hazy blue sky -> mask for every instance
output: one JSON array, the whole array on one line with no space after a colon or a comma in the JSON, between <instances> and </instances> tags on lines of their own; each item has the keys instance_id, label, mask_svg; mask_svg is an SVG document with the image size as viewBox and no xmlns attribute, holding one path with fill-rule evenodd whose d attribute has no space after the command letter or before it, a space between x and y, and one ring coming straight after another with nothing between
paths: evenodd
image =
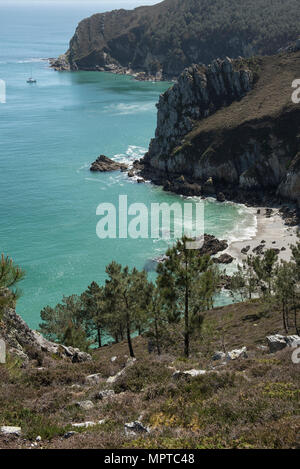
<instances>
[{"instance_id":1,"label":"hazy blue sky","mask_svg":"<svg viewBox=\"0 0 300 469\"><path fill-rule=\"evenodd\" d=\"M99 9L110 7L112 9L123 6L124 8L128 7L132 7L144 5L150 5L158 3L163 0L0 0L0 4L13 5L20 4L24 5L25 4L38 4L40 5L45 4L49 5L50 4L63 4L70 3L92 4L99 5Z\"/></svg>"}]
</instances>

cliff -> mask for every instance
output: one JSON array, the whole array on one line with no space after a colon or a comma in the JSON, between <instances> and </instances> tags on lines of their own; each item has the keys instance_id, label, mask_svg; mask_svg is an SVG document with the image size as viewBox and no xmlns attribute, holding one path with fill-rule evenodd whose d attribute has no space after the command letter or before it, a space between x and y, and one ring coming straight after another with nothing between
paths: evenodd
<instances>
[{"instance_id":1,"label":"cliff","mask_svg":"<svg viewBox=\"0 0 300 469\"><path fill-rule=\"evenodd\" d=\"M194 66L184 71L175 85L161 96L158 106L158 121L155 137L151 142L148 153L144 157L144 175L168 189L186 194L186 186L192 183L194 195L196 185L199 194L223 192L227 198L250 202L255 199L261 200L271 196L300 202L300 105L292 102L292 82L300 76L300 52L296 51L263 58L216 61L208 67Z\"/></svg>"},{"instance_id":2,"label":"cliff","mask_svg":"<svg viewBox=\"0 0 300 469\"><path fill-rule=\"evenodd\" d=\"M121 73L129 72L134 73L142 72L144 77L148 76L168 79L176 77L187 67L194 63L208 64L216 57L227 57L250 56L260 54L272 54L289 42L295 40L299 34L300 14L298 0L287 0L283 3L279 0L248 0L246 8L244 0L166 0L153 6L141 7L129 11L123 9L94 15L80 22L72 39L67 53L52 63L56 69L105 70Z\"/></svg>"}]
</instances>

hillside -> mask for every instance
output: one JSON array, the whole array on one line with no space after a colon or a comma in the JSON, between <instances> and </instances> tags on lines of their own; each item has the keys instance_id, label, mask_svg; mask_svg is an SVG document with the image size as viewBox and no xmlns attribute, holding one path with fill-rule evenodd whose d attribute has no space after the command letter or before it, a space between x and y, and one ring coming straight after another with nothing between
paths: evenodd
<instances>
[{"instance_id":1,"label":"hillside","mask_svg":"<svg viewBox=\"0 0 300 469\"><path fill-rule=\"evenodd\" d=\"M224 192L226 198L250 203L267 199L287 200L300 202L299 158L300 114L300 105L292 102L292 83L300 74L300 50L268 57L218 61L207 67L195 65L184 71L176 84L161 96L158 106L158 122L155 136L144 159L144 175L167 189L187 195L189 186L192 194L213 193Z\"/></svg>"},{"instance_id":2,"label":"hillside","mask_svg":"<svg viewBox=\"0 0 300 469\"><path fill-rule=\"evenodd\" d=\"M128 11L122 9L100 14L96 14L80 22L72 39L67 53L52 64L59 69L106 70L124 73L128 71L135 72L144 72L148 75L168 79L176 77L188 66L194 63L202 63L207 64L217 57L232 57L271 54L295 39L299 36L300 13L298 0L286 0L284 3L278 0L236 0L166 0L153 6L141 7Z\"/></svg>"},{"instance_id":3,"label":"hillside","mask_svg":"<svg viewBox=\"0 0 300 469\"><path fill-rule=\"evenodd\" d=\"M173 340L160 356L148 352L147 339L143 336L134 339L136 361L128 359L128 348L125 342L105 347L92 352L92 360L76 363L45 351L27 350L31 360L24 366L21 361L9 356L6 365L0 364L0 426L17 426L21 428L21 435L0 433L0 448L151 448L199 448L299 448L299 365L292 362L292 348L287 348L270 354L265 337L270 334L283 333L281 315L276 309L267 307L256 301L211 310L206 312L201 336L195 337L192 343L191 357L187 359L182 357L175 328ZM227 350L247 348L238 358L230 360L212 358L216 350L222 350L222 342ZM207 371L201 374L183 374L191 369ZM140 421L140 427L126 425L135 421Z\"/></svg>"}]
</instances>

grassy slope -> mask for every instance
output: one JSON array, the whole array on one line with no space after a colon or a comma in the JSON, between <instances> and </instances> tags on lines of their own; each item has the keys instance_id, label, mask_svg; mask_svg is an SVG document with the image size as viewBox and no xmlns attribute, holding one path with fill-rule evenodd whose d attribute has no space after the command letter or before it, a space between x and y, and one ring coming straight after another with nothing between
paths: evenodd
<instances>
[{"instance_id":1,"label":"grassy slope","mask_svg":"<svg viewBox=\"0 0 300 469\"><path fill-rule=\"evenodd\" d=\"M284 111L291 111L300 106L293 104L291 98L293 92L292 83L300 75L300 52L288 54L281 54L269 57L262 57L249 60L249 64L252 69L257 70L258 78L252 90L240 101L234 102L228 107L223 108L214 114L205 119L201 120L195 127L192 132L185 137L185 141L191 141L202 133L216 132L220 130L224 131L237 128L251 122L255 124L267 118L275 119Z\"/></svg>"},{"instance_id":2,"label":"grassy slope","mask_svg":"<svg viewBox=\"0 0 300 469\"><path fill-rule=\"evenodd\" d=\"M94 400L95 408L85 413L74 405L77 400L93 399L95 392L106 387L106 378L120 370L127 360L128 351L126 343L117 344L94 352L94 362L84 364L73 364L43 358L43 370L35 368L39 364L33 360L31 369L21 370L10 361L7 367L0 367L0 424L21 424L26 439L0 437L0 448L28 447L38 434L44 439L36 447L57 448L227 448L242 448L255 447L276 448L299 447L299 366L292 363L290 349L272 355L256 348L263 343L267 334L282 332L280 313L265 307L255 301L250 303L232 305L207 312L203 337L193 340L191 359L182 358L182 341L174 334L174 342L160 358L147 352L146 339L141 337L134 340L137 361L113 387L117 394L113 398L100 401ZM196 378L174 380L170 366L181 370L194 368L209 369L218 363L211 361L212 351L220 349L220 330L225 331L225 342L228 350L246 345L249 351L247 359L241 359L219 368L219 372ZM124 423L137 419L142 415L142 422L152 427L151 435L129 438L124 435ZM71 428L69 423L90 420L96 421L104 418L107 422L66 439L61 438L65 431ZM97 372L103 376L101 383L94 387L84 385L85 376ZM111 364L110 358L116 355L118 360Z\"/></svg>"}]
</instances>

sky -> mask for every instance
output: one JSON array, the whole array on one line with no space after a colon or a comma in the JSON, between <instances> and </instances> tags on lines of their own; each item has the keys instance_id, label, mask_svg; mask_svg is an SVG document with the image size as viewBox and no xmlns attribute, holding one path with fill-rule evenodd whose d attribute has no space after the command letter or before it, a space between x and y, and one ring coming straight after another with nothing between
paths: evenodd
<instances>
[{"instance_id":1,"label":"sky","mask_svg":"<svg viewBox=\"0 0 300 469\"><path fill-rule=\"evenodd\" d=\"M15 4L13 5L21 4L19 5L32 4L46 5L57 4L70 4L74 3L79 4L92 4L99 5L99 7L104 6L106 7L111 4L111 9L114 9L116 5L119 7L131 7L129 8L145 5L152 5L158 3L163 0L0 0L0 6L5 4L10 5Z\"/></svg>"}]
</instances>

